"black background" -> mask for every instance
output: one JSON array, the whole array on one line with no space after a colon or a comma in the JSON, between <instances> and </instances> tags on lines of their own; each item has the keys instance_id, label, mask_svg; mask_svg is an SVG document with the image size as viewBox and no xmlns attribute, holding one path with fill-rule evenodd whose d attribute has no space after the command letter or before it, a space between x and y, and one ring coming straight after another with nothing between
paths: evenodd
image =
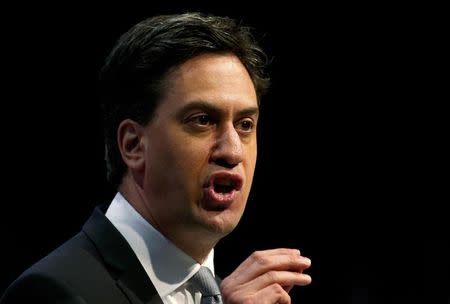
<instances>
[{"instance_id":1,"label":"black background","mask_svg":"<svg viewBox=\"0 0 450 304\"><path fill-rule=\"evenodd\" d=\"M255 28L257 36L273 61L270 68L273 84L271 91L262 101L259 134L259 150L255 181L246 213L236 231L220 242L216 249L216 271L224 278L253 251L277 247L296 247L312 260L312 286L295 288L291 293L294 303L435 303L448 299L448 221L445 210L448 203L448 117L448 53L442 8L412 5L348 4L285 5L278 3L252 6L229 2L221 4L191 4L170 2L163 4L90 5L86 4L32 5L26 4L3 8L4 19L2 48L4 83L2 110L3 195L1 217L3 266L1 272L0 293L26 268L78 231L95 206L111 199L113 193L104 179L103 148L97 97L97 73L115 40L134 23L155 14L200 11L234 17Z\"/></svg>"}]
</instances>

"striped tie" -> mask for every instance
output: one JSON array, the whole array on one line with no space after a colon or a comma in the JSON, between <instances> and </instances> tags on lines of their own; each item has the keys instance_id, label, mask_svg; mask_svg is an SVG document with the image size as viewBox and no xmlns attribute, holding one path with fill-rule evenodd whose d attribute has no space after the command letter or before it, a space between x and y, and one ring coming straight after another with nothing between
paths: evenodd
<instances>
[{"instance_id":1,"label":"striped tie","mask_svg":"<svg viewBox=\"0 0 450 304\"><path fill-rule=\"evenodd\" d=\"M208 267L201 266L200 270L192 277L191 281L197 288L201 292L202 296L201 300L201 304L223 304L221 297L220 290L216 281L212 273Z\"/></svg>"}]
</instances>

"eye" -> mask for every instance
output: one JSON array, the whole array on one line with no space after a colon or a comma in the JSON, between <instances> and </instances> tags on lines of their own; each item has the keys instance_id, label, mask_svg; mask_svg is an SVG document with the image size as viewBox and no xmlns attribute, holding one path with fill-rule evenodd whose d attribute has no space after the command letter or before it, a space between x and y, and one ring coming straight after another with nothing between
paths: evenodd
<instances>
[{"instance_id":1,"label":"eye","mask_svg":"<svg viewBox=\"0 0 450 304\"><path fill-rule=\"evenodd\" d=\"M212 124L212 120L210 116L206 114L202 114L198 115L191 117L189 121L197 125L203 126L207 126L211 124Z\"/></svg>"},{"instance_id":2,"label":"eye","mask_svg":"<svg viewBox=\"0 0 450 304\"><path fill-rule=\"evenodd\" d=\"M247 132L251 132L253 130L254 126L254 122L250 119L245 119L240 121L239 120L237 127L238 128L242 131Z\"/></svg>"}]
</instances>

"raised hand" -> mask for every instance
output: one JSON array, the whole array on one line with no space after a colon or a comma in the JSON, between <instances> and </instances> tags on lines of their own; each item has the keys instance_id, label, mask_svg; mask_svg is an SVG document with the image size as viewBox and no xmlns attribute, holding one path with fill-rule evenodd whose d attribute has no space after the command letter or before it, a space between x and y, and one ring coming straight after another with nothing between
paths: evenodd
<instances>
[{"instance_id":1,"label":"raised hand","mask_svg":"<svg viewBox=\"0 0 450 304\"><path fill-rule=\"evenodd\" d=\"M279 304L292 303L288 293L294 285L299 285L303 286L311 283L311 277L302 271L310 267L311 263L310 259L301 256L300 251L296 249L292 249L280 248L271 250L257 251L248 257L236 270L223 280L220 287L224 304L234 304L243 303L250 304L254 303L263 304L270 304L279 303Z\"/></svg>"}]
</instances>

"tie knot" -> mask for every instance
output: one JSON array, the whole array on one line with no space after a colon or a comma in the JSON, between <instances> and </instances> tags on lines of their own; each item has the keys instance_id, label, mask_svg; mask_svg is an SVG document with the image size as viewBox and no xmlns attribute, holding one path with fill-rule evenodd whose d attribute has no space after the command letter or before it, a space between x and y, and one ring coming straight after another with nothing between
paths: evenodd
<instances>
[{"instance_id":1,"label":"tie knot","mask_svg":"<svg viewBox=\"0 0 450 304\"><path fill-rule=\"evenodd\" d=\"M206 267L202 266L201 267L197 273L191 278L192 282L198 289L201 293L203 297L213 296L220 295L220 290L218 285L210 269Z\"/></svg>"}]
</instances>

